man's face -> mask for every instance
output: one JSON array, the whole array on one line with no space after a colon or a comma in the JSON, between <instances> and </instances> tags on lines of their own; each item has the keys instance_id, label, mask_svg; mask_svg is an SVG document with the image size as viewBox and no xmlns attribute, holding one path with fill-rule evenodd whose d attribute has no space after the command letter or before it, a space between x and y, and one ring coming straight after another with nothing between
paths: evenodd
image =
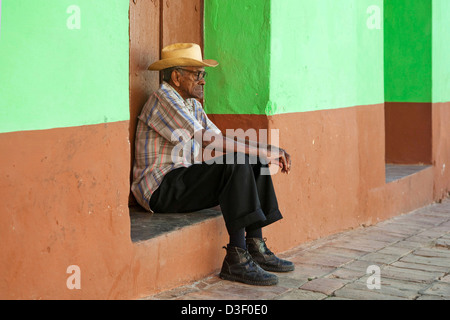
<instances>
[{"instance_id":1,"label":"man's face","mask_svg":"<svg viewBox=\"0 0 450 320\"><path fill-rule=\"evenodd\" d=\"M179 85L177 89L180 94L184 99L195 98L202 100L204 95L203 88L204 84L205 86L204 73L205 69L202 67L181 67L176 71L179 75L178 79Z\"/></svg>"}]
</instances>

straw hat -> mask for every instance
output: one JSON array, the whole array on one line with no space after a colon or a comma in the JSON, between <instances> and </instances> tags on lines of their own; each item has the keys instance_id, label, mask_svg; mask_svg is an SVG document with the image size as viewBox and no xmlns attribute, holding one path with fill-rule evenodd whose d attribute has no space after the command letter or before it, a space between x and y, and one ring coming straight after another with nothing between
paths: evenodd
<instances>
[{"instance_id":1,"label":"straw hat","mask_svg":"<svg viewBox=\"0 0 450 320\"><path fill-rule=\"evenodd\" d=\"M216 67L218 64L218 62L214 60L203 60L200 46L196 44L190 43L177 43L167 46L162 49L161 55L162 59L156 62L149 66L148 70L157 70L157 71L177 66L202 67Z\"/></svg>"}]
</instances>

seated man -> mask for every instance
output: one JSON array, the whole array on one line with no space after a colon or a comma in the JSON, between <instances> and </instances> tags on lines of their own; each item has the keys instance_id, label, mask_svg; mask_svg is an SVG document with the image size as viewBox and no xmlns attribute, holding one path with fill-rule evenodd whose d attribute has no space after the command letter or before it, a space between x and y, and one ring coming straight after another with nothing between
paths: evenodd
<instances>
[{"instance_id":1,"label":"seated man","mask_svg":"<svg viewBox=\"0 0 450 320\"><path fill-rule=\"evenodd\" d=\"M138 202L147 210L160 213L179 213L196 211L220 205L230 241L226 248L227 253L219 276L224 279L258 285L275 285L278 281L277 276L267 271L283 272L292 271L294 267L293 263L278 258L268 249L262 237L262 228L282 218L278 205L270 174L261 174L263 168L267 168L269 162L275 163L281 167L282 172L289 173L291 166L290 156L282 149L271 146L265 146L248 141L238 141L222 135L221 131L209 120L198 100L203 98L203 86L205 82L205 67L214 67L219 64L213 60L203 60L200 47L194 44L176 44L163 48L162 59L152 64L149 70L163 70L163 82L160 87L148 100L139 116L136 134L136 153L133 174L132 190ZM224 156L208 161L193 161L196 154L203 149L212 146L224 152ZM189 150L188 155L179 156L180 151Z\"/></svg>"}]
</instances>

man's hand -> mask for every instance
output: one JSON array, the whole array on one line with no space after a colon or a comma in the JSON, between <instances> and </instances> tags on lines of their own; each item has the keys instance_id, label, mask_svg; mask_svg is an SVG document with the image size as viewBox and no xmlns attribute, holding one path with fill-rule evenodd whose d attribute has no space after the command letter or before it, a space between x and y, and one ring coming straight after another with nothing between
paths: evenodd
<instances>
[{"instance_id":1,"label":"man's hand","mask_svg":"<svg viewBox=\"0 0 450 320\"><path fill-rule=\"evenodd\" d=\"M289 173L291 169L291 158L290 156L284 149L272 146L269 146L269 149L267 150L267 154L266 156L270 163L278 165L281 169L282 173L284 173L289 174Z\"/></svg>"}]
</instances>

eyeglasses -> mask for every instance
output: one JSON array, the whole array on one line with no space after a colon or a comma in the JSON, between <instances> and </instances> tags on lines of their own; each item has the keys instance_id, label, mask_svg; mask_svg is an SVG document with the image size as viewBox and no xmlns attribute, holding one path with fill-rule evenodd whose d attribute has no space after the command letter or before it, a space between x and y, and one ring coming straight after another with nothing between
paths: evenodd
<instances>
[{"instance_id":1,"label":"eyeglasses","mask_svg":"<svg viewBox=\"0 0 450 320\"><path fill-rule=\"evenodd\" d=\"M182 68L178 68L175 70L181 70L194 74L196 74L196 81L199 81L207 77L207 72L205 71L195 71Z\"/></svg>"}]
</instances>

